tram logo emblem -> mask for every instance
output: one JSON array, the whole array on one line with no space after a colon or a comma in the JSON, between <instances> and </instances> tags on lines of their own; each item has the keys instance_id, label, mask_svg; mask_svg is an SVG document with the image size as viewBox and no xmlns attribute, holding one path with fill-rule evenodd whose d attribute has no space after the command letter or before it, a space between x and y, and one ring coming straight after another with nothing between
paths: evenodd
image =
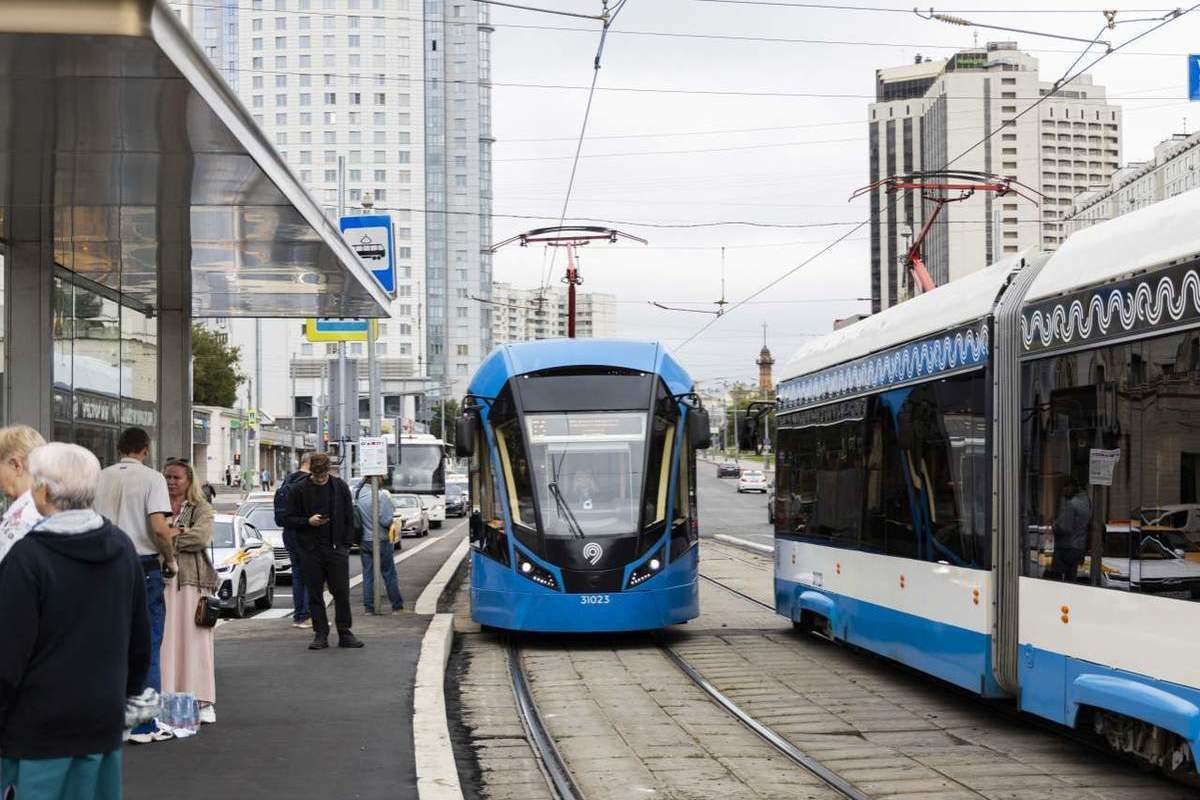
<instances>
[{"instance_id":1,"label":"tram logo emblem","mask_svg":"<svg viewBox=\"0 0 1200 800\"><path fill-rule=\"evenodd\" d=\"M584 558L593 566L599 563L603 555L603 548L598 544L594 542L589 542L583 547L582 552Z\"/></svg>"}]
</instances>

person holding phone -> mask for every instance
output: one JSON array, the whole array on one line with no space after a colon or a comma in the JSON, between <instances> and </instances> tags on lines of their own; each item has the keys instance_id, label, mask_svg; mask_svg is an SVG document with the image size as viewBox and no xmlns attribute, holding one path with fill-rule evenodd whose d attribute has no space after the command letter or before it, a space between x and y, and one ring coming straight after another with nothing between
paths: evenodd
<instances>
[{"instance_id":1,"label":"person holding phone","mask_svg":"<svg viewBox=\"0 0 1200 800\"><path fill-rule=\"evenodd\" d=\"M297 546L303 551L301 566L310 602L314 635L309 650L327 649L330 627L323 599L326 585L333 596L339 648L361 648L363 644L351 631L352 619L349 595L349 549L354 540L353 501L347 483L331 473L332 464L328 454L318 453L311 457L308 476L290 487L287 498L286 527L296 531Z\"/></svg>"}]
</instances>

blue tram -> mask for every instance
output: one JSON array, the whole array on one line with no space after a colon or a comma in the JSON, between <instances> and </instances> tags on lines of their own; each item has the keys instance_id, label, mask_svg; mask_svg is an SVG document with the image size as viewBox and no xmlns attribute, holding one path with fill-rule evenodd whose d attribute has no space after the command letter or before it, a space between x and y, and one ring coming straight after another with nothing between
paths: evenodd
<instances>
[{"instance_id":1,"label":"blue tram","mask_svg":"<svg viewBox=\"0 0 1200 800\"><path fill-rule=\"evenodd\" d=\"M777 611L801 627L874 651L982 695L1014 697L1020 710L1101 735L1113 746L1170 773L1195 775L1200 744L1200 526L1200 237L1196 231L1200 191L1193 191L1073 234L1054 254L1024 252L803 346L778 387L775 593Z\"/></svg>"},{"instance_id":2,"label":"blue tram","mask_svg":"<svg viewBox=\"0 0 1200 800\"><path fill-rule=\"evenodd\" d=\"M709 446L709 421L686 371L661 344L653 342L564 339L500 346L482 363L471 382L458 425L456 447L460 457L470 457L471 608L474 621L495 628L549 632L605 632L652 629L689 620L698 615L698 538L695 451Z\"/></svg>"}]
</instances>

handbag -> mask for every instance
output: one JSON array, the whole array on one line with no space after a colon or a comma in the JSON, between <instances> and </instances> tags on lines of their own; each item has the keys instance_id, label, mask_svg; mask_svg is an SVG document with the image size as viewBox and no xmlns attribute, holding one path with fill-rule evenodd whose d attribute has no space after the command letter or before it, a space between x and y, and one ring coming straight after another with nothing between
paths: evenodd
<instances>
[{"instance_id":1,"label":"handbag","mask_svg":"<svg viewBox=\"0 0 1200 800\"><path fill-rule=\"evenodd\" d=\"M220 615L221 607L219 602L215 597L201 596L198 600L194 618L195 624L199 627L210 628L215 627Z\"/></svg>"}]
</instances>

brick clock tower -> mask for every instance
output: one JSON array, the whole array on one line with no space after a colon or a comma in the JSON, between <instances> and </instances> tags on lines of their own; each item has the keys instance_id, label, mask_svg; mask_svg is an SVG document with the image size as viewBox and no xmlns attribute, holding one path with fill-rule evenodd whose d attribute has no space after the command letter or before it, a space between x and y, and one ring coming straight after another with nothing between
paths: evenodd
<instances>
[{"instance_id":1,"label":"brick clock tower","mask_svg":"<svg viewBox=\"0 0 1200 800\"><path fill-rule=\"evenodd\" d=\"M769 398L773 395L774 387L772 372L772 368L775 362L769 349L766 343L766 326L764 322L763 328L764 334L764 343L756 363L759 368L759 381L758 388L760 393Z\"/></svg>"}]
</instances>

